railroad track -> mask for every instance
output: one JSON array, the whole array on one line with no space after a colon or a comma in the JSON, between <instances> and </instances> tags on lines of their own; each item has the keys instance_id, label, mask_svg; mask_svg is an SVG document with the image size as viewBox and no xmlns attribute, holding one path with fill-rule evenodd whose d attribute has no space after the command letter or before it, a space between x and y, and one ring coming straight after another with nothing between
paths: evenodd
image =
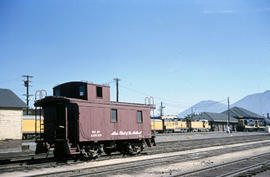
<instances>
[{"instance_id":1,"label":"railroad track","mask_svg":"<svg viewBox=\"0 0 270 177\"><path fill-rule=\"evenodd\" d=\"M270 142L264 143L254 145L254 144L242 146L230 147L222 149L217 149L209 151L205 151L186 154L182 154L170 156L160 157L142 160L135 160L130 162L126 162L94 167L89 167L82 169L72 169L72 170L56 172L39 175L33 175L36 176L102 176L109 175L130 174L134 174L134 172L147 168L165 165L188 161L193 160L197 160L215 156L228 153L241 151L261 147L270 146ZM191 172L184 174L178 174L174 176L190 176L202 171L194 171L196 172ZM259 156L270 159L270 153L265 153L265 154ZM219 166L216 166L208 169L214 169ZM249 161L250 158L242 160L245 161ZM210 176L208 175L197 175L200 176ZM256 158L256 159L260 158L257 155ZM217 177L217 174L213 175ZM207 168L203 171L208 170ZM241 161L236 161L239 162Z\"/></svg>"},{"instance_id":2,"label":"railroad track","mask_svg":"<svg viewBox=\"0 0 270 177\"><path fill-rule=\"evenodd\" d=\"M245 168L234 171L226 174L220 177L241 177L245 176L249 177L250 176L254 176L256 175L264 172L270 170L270 160L267 160L258 164L252 165Z\"/></svg>"},{"instance_id":3,"label":"railroad track","mask_svg":"<svg viewBox=\"0 0 270 177\"><path fill-rule=\"evenodd\" d=\"M176 150L186 150L191 148L196 149L194 148L199 148L207 146L207 145L212 146L224 145L229 144L243 142L248 142L265 140L270 139L269 135L264 134L262 135L240 136L231 137L217 138L202 139L190 140L177 141L161 142L157 143L157 147L155 147L155 149L151 148L147 148L143 151L146 153L153 153L155 150L155 153L159 153L159 151L164 151L164 148L168 149L168 152L173 152L174 149ZM32 159L41 159L45 157L45 154L41 155L35 155L34 152L25 152L23 153L22 153L0 154L0 165L2 165L10 163L22 162ZM51 152L50 152L48 157L53 157L53 153ZM171 148L171 146L176 147L178 148L175 149L175 148ZM208 143L211 142L211 144Z\"/></svg>"},{"instance_id":4,"label":"railroad track","mask_svg":"<svg viewBox=\"0 0 270 177\"><path fill-rule=\"evenodd\" d=\"M269 157L270 159L270 153L264 153L264 154L253 156L254 157L245 158L229 162L200 169L184 173L180 173L173 175L170 176L173 177L180 177L178 176L184 177L186 176L191 177L196 176L221 177L245 177L254 176L257 174L270 170L270 162ZM222 173L221 175L219 174Z\"/></svg>"},{"instance_id":5,"label":"railroad track","mask_svg":"<svg viewBox=\"0 0 270 177\"><path fill-rule=\"evenodd\" d=\"M221 138L204 139L200 140L182 141L170 142L158 143L157 148L147 148L142 155L149 154L147 155L156 154L167 152L172 152L188 150L192 149L210 147L222 145L226 145L239 143L246 142L253 142L265 140L269 140L270 137L266 135L255 135L247 137L246 136L240 137L231 137L225 138L219 139ZM69 160L65 163L61 163L55 162L53 158L49 157L44 159L41 158L37 159L30 159L20 160L16 161L15 159L9 163L4 164L0 165L0 173L7 172L15 171L36 169L40 168L53 167L65 165L71 165L81 163L83 162L81 161L74 162L74 160ZM119 154L115 154L111 156L106 156L104 155L100 158L94 161L100 161L109 159L113 159L122 158L123 156Z\"/></svg>"},{"instance_id":6,"label":"railroad track","mask_svg":"<svg viewBox=\"0 0 270 177\"><path fill-rule=\"evenodd\" d=\"M157 148L147 148L143 151L148 154L154 154L168 152L182 151L187 150L201 148L216 146L234 144L244 142L252 142L265 140L269 140L270 136L268 135L255 135L251 136L242 136L234 137L216 138L206 139L194 140L190 140L178 141L168 142L158 143L156 147Z\"/></svg>"}]
</instances>

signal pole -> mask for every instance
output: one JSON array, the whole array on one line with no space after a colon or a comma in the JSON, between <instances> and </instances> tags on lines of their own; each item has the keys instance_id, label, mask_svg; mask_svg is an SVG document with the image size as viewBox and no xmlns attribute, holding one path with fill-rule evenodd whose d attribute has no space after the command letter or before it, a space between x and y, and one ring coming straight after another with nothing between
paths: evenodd
<instances>
[{"instance_id":1,"label":"signal pole","mask_svg":"<svg viewBox=\"0 0 270 177\"><path fill-rule=\"evenodd\" d=\"M26 115L30 114L29 113L29 97L33 95L29 95L29 83L31 82L30 79L31 78L33 78L33 76L28 75L23 75L22 77L27 79L22 81L24 81L24 85L26 88L26 94L23 95L26 96L26 104L27 102Z\"/></svg>"},{"instance_id":2,"label":"signal pole","mask_svg":"<svg viewBox=\"0 0 270 177\"><path fill-rule=\"evenodd\" d=\"M118 78L114 78L114 79L116 82L116 102L119 102L119 83L120 79Z\"/></svg>"}]
</instances>

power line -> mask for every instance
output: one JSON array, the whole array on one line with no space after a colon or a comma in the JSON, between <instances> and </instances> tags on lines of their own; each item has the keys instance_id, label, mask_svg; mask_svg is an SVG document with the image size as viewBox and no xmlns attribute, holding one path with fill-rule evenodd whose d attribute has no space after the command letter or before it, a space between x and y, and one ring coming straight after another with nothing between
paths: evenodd
<instances>
[{"instance_id":1,"label":"power line","mask_svg":"<svg viewBox=\"0 0 270 177\"><path fill-rule=\"evenodd\" d=\"M154 98L155 98L166 101L167 102L174 104L191 104L191 102L187 103L189 102L182 102L171 100L166 98L158 97L154 96ZM134 92L144 96L150 96L151 94L144 92L139 91L135 89L131 88L121 85L120 87Z\"/></svg>"},{"instance_id":2,"label":"power line","mask_svg":"<svg viewBox=\"0 0 270 177\"><path fill-rule=\"evenodd\" d=\"M168 107L180 108L178 107L181 107L176 105L191 104L191 102L189 103L185 102L181 102L173 100L163 98L154 96L157 99L165 101L165 102L171 106ZM120 87L128 90L144 96L149 96L150 94L145 92L139 91L135 89L131 88L121 85ZM222 99L224 100L217 101L214 103L202 106L191 106L191 108L204 108L213 106L213 105L221 103L226 101L228 99ZM174 106L173 106L169 104L174 104Z\"/></svg>"},{"instance_id":3,"label":"power line","mask_svg":"<svg viewBox=\"0 0 270 177\"><path fill-rule=\"evenodd\" d=\"M5 80L0 81L0 83L11 82L11 81L15 81L19 79L19 77L16 78Z\"/></svg>"}]
</instances>

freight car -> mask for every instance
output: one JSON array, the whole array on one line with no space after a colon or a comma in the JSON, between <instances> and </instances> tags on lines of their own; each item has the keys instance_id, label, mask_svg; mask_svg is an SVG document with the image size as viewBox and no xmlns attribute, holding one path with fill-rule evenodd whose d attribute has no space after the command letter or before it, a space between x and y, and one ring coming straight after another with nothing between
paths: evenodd
<instances>
[{"instance_id":1,"label":"freight car","mask_svg":"<svg viewBox=\"0 0 270 177\"><path fill-rule=\"evenodd\" d=\"M266 122L263 120L246 119L245 119L241 119L243 120L239 120L237 127L238 131L250 131L263 130L261 131L265 130L266 126Z\"/></svg>"},{"instance_id":2,"label":"freight car","mask_svg":"<svg viewBox=\"0 0 270 177\"><path fill-rule=\"evenodd\" d=\"M71 155L71 156L87 158L94 158L103 152L107 154L118 151L124 154L139 154L143 149L145 144L150 147L155 145L154 138L151 133L150 110L155 108L154 105L137 104L131 103L116 102L110 101L110 86L94 84L83 82L68 82L54 87L53 92L53 96L48 96L35 102L35 106L43 108L44 114L44 132L40 139L37 139L37 144L36 153L46 153L50 148L54 147L54 158L61 159Z\"/></svg>"},{"instance_id":3,"label":"freight car","mask_svg":"<svg viewBox=\"0 0 270 177\"><path fill-rule=\"evenodd\" d=\"M210 123L206 120L194 121L188 122L184 120L176 119L151 119L151 127L152 131L160 133L161 132L182 132L182 133L190 131L195 132L206 132L210 131L211 127L209 124Z\"/></svg>"},{"instance_id":4,"label":"freight car","mask_svg":"<svg viewBox=\"0 0 270 177\"><path fill-rule=\"evenodd\" d=\"M164 128L166 132L187 132L188 130L186 121L182 121L177 119L167 119L165 120L164 121L164 126L165 124Z\"/></svg>"},{"instance_id":5,"label":"freight car","mask_svg":"<svg viewBox=\"0 0 270 177\"><path fill-rule=\"evenodd\" d=\"M160 119L151 119L151 128L152 132L162 133L163 131L163 121Z\"/></svg>"},{"instance_id":6,"label":"freight car","mask_svg":"<svg viewBox=\"0 0 270 177\"><path fill-rule=\"evenodd\" d=\"M206 132L210 131L211 128L208 121L206 120L200 120L196 121L191 121L190 124L190 130L194 132Z\"/></svg>"},{"instance_id":7,"label":"freight car","mask_svg":"<svg viewBox=\"0 0 270 177\"><path fill-rule=\"evenodd\" d=\"M266 128L266 124L265 120L257 120L257 129L259 130L263 130L263 132Z\"/></svg>"},{"instance_id":8,"label":"freight car","mask_svg":"<svg viewBox=\"0 0 270 177\"><path fill-rule=\"evenodd\" d=\"M22 131L23 133L22 138L25 139L30 139L35 138L36 132L38 132L42 134L43 133L43 129L41 128L40 130L40 127L43 127L39 125L43 125L43 118L36 120L35 121L35 116L28 116L24 115L23 117L22 124Z\"/></svg>"}]
</instances>

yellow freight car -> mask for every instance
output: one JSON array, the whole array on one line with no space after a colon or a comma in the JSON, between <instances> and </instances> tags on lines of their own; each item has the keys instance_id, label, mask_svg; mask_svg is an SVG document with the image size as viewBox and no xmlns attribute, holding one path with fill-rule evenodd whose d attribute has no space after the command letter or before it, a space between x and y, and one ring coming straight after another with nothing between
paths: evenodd
<instances>
[{"instance_id":1,"label":"yellow freight car","mask_svg":"<svg viewBox=\"0 0 270 177\"><path fill-rule=\"evenodd\" d=\"M182 121L177 119L168 119L164 121L165 127L165 131L168 132L187 132L188 128L187 127L186 121Z\"/></svg>"},{"instance_id":2,"label":"yellow freight car","mask_svg":"<svg viewBox=\"0 0 270 177\"><path fill-rule=\"evenodd\" d=\"M187 132L188 130L187 123L188 122L184 121L179 120L178 122L177 120L177 124L175 126L174 132Z\"/></svg>"},{"instance_id":3,"label":"yellow freight car","mask_svg":"<svg viewBox=\"0 0 270 177\"><path fill-rule=\"evenodd\" d=\"M256 120L256 124L255 124L258 130L265 130L266 126L266 122L263 120Z\"/></svg>"},{"instance_id":4,"label":"yellow freight car","mask_svg":"<svg viewBox=\"0 0 270 177\"><path fill-rule=\"evenodd\" d=\"M163 124L161 119L151 119L151 130L155 132L163 132Z\"/></svg>"},{"instance_id":5,"label":"yellow freight car","mask_svg":"<svg viewBox=\"0 0 270 177\"><path fill-rule=\"evenodd\" d=\"M194 121L190 122L190 125L191 131L195 132L210 131L210 127L211 128L207 120L201 120L197 121Z\"/></svg>"},{"instance_id":6,"label":"yellow freight car","mask_svg":"<svg viewBox=\"0 0 270 177\"><path fill-rule=\"evenodd\" d=\"M239 130L237 131L252 131L261 130L265 130L266 126L266 122L263 120L246 119L245 119L241 119L243 120L239 120L237 129Z\"/></svg>"},{"instance_id":7,"label":"yellow freight car","mask_svg":"<svg viewBox=\"0 0 270 177\"><path fill-rule=\"evenodd\" d=\"M210 131L211 127L209 124L210 123L206 120L202 120L189 122L187 123L186 121L177 119L164 119L163 121L160 119L151 119L151 127L152 131L159 132L186 132L190 131L197 132L203 132Z\"/></svg>"},{"instance_id":8,"label":"yellow freight car","mask_svg":"<svg viewBox=\"0 0 270 177\"><path fill-rule=\"evenodd\" d=\"M166 119L165 121L164 119L164 128L166 132L174 132L175 127L177 122L177 120L173 121L175 120L170 119Z\"/></svg>"},{"instance_id":9,"label":"yellow freight car","mask_svg":"<svg viewBox=\"0 0 270 177\"><path fill-rule=\"evenodd\" d=\"M40 131L43 132L43 120L41 120L41 123L39 119L36 120L38 122L35 122L35 118L34 116L23 116L22 124L22 128L23 136L22 134L23 139L29 139L34 137L35 135L35 131L40 132ZM40 126L41 124L41 128L40 130Z\"/></svg>"}]
</instances>

